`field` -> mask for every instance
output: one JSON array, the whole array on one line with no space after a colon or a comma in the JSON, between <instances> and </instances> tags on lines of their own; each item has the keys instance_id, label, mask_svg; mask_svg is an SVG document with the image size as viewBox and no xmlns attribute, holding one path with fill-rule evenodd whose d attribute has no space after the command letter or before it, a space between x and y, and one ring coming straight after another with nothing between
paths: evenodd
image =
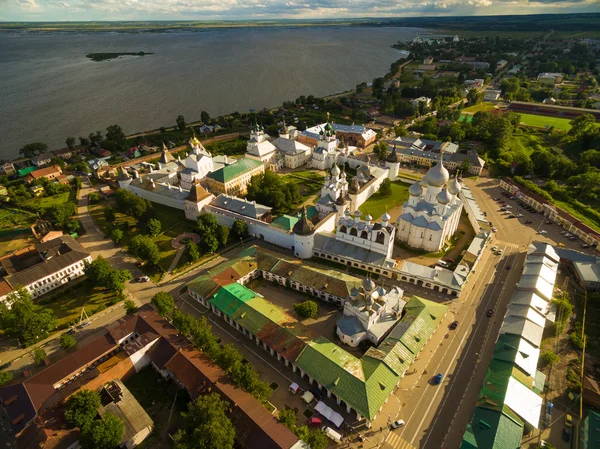
<instances>
[{"instance_id":1,"label":"field","mask_svg":"<svg viewBox=\"0 0 600 449\"><path fill-rule=\"evenodd\" d=\"M518 112L521 117L521 122L527 126L532 126L542 128L553 126L556 130L564 130L566 131L570 129L570 119L529 114L522 113Z\"/></svg>"},{"instance_id":2,"label":"field","mask_svg":"<svg viewBox=\"0 0 600 449\"><path fill-rule=\"evenodd\" d=\"M376 193L369 198L359 209L363 214L363 218L367 213L372 216L374 221L378 220L385 212L404 203L409 197L408 191L409 185L407 184L395 181L391 183L392 189L392 194L389 196L383 196L378 193Z\"/></svg>"},{"instance_id":3,"label":"field","mask_svg":"<svg viewBox=\"0 0 600 449\"><path fill-rule=\"evenodd\" d=\"M306 170L304 171L295 171L291 173L283 175L282 176L286 184L288 183L292 183L297 185L300 193L304 200L320 191L324 181L324 177L316 171Z\"/></svg>"},{"instance_id":4,"label":"field","mask_svg":"<svg viewBox=\"0 0 600 449\"><path fill-rule=\"evenodd\" d=\"M33 210L39 210L41 214L44 214L47 210L56 205L61 205L69 201L70 196L73 192L65 192L57 195L51 196L47 196L32 198L24 202L21 206Z\"/></svg>"},{"instance_id":5,"label":"field","mask_svg":"<svg viewBox=\"0 0 600 449\"><path fill-rule=\"evenodd\" d=\"M111 299L115 298L115 293L108 291L92 287L85 279L81 281L74 281L74 286L67 285L51 292L41 297L37 302L53 311L57 319L57 329L66 328L69 322L76 318L80 317L82 308L85 307L86 312L91 315L93 311L100 307L100 309L107 307L111 304Z\"/></svg>"},{"instance_id":6,"label":"field","mask_svg":"<svg viewBox=\"0 0 600 449\"><path fill-rule=\"evenodd\" d=\"M484 112L494 110L495 108L495 103L483 102L463 109L463 113L473 113L484 111Z\"/></svg>"}]
</instances>

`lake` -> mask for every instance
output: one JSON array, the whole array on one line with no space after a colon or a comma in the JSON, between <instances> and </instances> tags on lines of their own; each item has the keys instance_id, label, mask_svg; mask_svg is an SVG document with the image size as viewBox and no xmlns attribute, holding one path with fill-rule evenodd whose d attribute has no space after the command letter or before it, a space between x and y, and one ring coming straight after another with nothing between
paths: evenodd
<instances>
[{"instance_id":1,"label":"lake","mask_svg":"<svg viewBox=\"0 0 600 449\"><path fill-rule=\"evenodd\" d=\"M400 55L390 46L398 41L411 39L421 30L406 28L323 27L276 27L210 30L199 32L120 34L65 34L13 33L0 35L0 158L13 158L24 144L39 141L47 143L51 150L63 147L67 136L84 136L113 124L119 124L127 134L175 124L176 115L183 114L187 121L199 120L201 110L206 110L212 116L278 106L301 95L323 96L351 89L357 84L385 74ZM139 57L124 57L95 63L84 56L89 53L150 51L155 54Z\"/></svg>"}]
</instances>

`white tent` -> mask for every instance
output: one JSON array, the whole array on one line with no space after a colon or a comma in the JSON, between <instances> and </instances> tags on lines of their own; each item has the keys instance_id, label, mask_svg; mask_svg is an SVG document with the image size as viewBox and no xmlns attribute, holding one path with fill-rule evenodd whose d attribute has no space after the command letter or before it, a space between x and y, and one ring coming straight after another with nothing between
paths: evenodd
<instances>
[{"instance_id":1,"label":"white tent","mask_svg":"<svg viewBox=\"0 0 600 449\"><path fill-rule=\"evenodd\" d=\"M300 387L297 383L294 382L289 386L289 390L294 394L295 394L299 391Z\"/></svg>"},{"instance_id":2,"label":"white tent","mask_svg":"<svg viewBox=\"0 0 600 449\"><path fill-rule=\"evenodd\" d=\"M320 400L315 407L315 410L327 419L335 424L339 428L342 424L344 420L342 416L329 407Z\"/></svg>"},{"instance_id":3,"label":"white tent","mask_svg":"<svg viewBox=\"0 0 600 449\"><path fill-rule=\"evenodd\" d=\"M305 391L303 395L300 397L308 404L310 404L314 399L314 395L309 391Z\"/></svg>"}]
</instances>

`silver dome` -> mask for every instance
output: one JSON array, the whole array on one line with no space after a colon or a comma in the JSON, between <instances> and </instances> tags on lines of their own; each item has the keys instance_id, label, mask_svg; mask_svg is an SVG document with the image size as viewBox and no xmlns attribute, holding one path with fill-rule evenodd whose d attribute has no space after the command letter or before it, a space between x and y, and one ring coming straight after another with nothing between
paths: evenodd
<instances>
[{"instance_id":1,"label":"silver dome","mask_svg":"<svg viewBox=\"0 0 600 449\"><path fill-rule=\"evenodd\" d=\"M372 291L376 288L375 284L371 278L365 278L363 282L363 286L364 290L368 292Z\"/></svg>"},{"instance_id":2,"label":"silver dome","mask_svg":"<svg viewBox=\"0 0 600 449\"><path fill-rule=\"evenodd\" d=\"M419 182L417 181L415 181L409 188L409 194L412 196L420 196L422 193L423 188Z\"/></svg>"},{"instance_id":3,"label":"silver dome","mask_svg":"<svg viewBox=\"0 0 600 449\"><path fill-rule=\"evenodd\" d=\"M426 180L428 184L434 187L442 187L448 182L449 178L449 174L448 170L444 167L442 163L440 162L428 170L426 176Z\"/></svg>"},{"instance_id":4,"label":"silver dome","mask_svg":"<svg viewBox=\"0 0 600 449\"><path fill-rule=\"evenodd\" d=\"M369 214L368 214L365 219L368 223L370 221L374 218Z\"/></svg>"},{"instance_id":5,"label":"silver dome","mask_svg":"<svg viewBox=\"0 0 600 449\"><path fill-rule=\"evenodd\" d=\"M437 200L439 204L445 205L449 203L452 199L452 198L447 189L442 189L444 190L440 191L436 197Z\"/></svg>"},{"instance_id":6,"label":"silver dome","mask_svg":"<svg viewBox=\"0 0 600 449\"><path fill-rule=\"evenodd\" d=\"M448 184L448 189L449 193L453 195L457 195L462 189L462 187L460 183L456 177L455 176Z\"/></svg>"},{"instance_id":7,"label":"silver dome","mask_svg":"<svg viewBox=\"0 0 600 449\"><path fill-rule=\"evenodd\" d=\"M335 177L340 175L340 170L336 163L331 170L331 175Z\"/></svg>"},{"instance_id":8,"label":"silver dome","mask_svg":"<svg viewBox=\"0 0 600 449\"><path fill-rule=\"evenodd\" d=\"M382 217L382 221L387 222L391 219L391 216L386 212Z\"/></svg>"},{"instance_id":9,"label":"silver dome","mask_svg":"<svg viewBox=\"0 0 600 449\"><path fill-rule=\"evenodd\" d=\"M354 215L356 218L360 218L362 215L362 213L357 209L354 213Z\"/></svg>"}]
</instances>

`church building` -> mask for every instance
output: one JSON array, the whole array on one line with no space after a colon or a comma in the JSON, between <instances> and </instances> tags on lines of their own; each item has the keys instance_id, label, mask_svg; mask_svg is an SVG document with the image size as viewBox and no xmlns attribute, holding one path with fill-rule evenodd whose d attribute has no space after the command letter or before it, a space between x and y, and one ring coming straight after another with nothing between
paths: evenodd
<instances>
[{"instance_id":1,"label":"church building","mask_svg":"<svg viewBox=\"0 0 600 449\"><path fill-rule=\"evenodd\" d=\"M427 173L420 181L416 181L409 189L409 198L403 205L402 211L396 223L396 238L400 241L407 243L412 248L421 249L431 252L437 252L442 249L447 239L456 232L463 207L463 203L458 195L462 188L460 183L456 177L449 181L449 173L441 161L437 164L430 168Z\"/></svg>"}]
</instances>

